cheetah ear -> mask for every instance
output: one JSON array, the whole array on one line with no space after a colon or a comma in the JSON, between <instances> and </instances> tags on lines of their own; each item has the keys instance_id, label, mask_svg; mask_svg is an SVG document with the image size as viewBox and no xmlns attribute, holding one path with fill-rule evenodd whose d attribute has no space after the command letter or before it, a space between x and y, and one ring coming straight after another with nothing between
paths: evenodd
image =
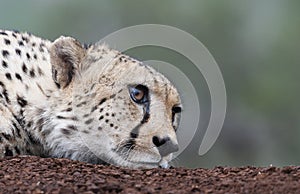
<instances>
[{"instance_id":1,"label":"cheetah ear","mask_svg":"<svg viewBox=\"0 0 300 194\"><path fill-rule=\"evenodd\" d=\"M52 76L54 81L57 85L60 89L60 87L64 88L68 86L72 80L76 70L79 68L80 64L86 53L86 50L82 47L81 43L74 39L75 38L61 36L61 37L55 40L50 48L50 59L52 66Z\"/></svg>"}]
</instances>

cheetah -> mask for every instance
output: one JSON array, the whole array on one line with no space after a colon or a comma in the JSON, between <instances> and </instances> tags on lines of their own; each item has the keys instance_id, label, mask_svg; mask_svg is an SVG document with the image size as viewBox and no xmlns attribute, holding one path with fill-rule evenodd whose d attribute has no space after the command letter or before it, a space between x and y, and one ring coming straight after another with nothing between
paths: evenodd
<instances>
[{"instance_id":1,"label":"cheetah","mask_svg":"<svg viewBox=\"0 0 300 194\"><path fill-rule=\"evenodd\" d=\"M18 155L34 155L43 157L66 158L96 164L108 164L132 168L153 168L160 167L167 168L174 152L179 151L176 133L179 123L182 106L179 94L177 90L168 79L151 67L118 51L111 49L106 45L97 43L86 46L74 38L61 36L53 42L40 38L29 33L23 33L16 31L0 30L0 158Z\"/></svg>"}]
</instances>

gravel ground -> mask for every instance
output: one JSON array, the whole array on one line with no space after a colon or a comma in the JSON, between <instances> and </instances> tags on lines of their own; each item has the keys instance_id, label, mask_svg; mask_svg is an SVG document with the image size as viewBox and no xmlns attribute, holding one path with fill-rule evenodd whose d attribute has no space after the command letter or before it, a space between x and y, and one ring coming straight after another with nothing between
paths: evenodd
<instances>
[{"instance_id":1,"label":"gravel ground","mask_svg":"<svg viewBox=\"0 0 300 194\"><path fill-rule=\"evenodd\" d=\"M133 170L111 166L95 165L64 159L42 158L30 156L18 157L0 159L0 193L86 193L194 193L293 193L300 193L300 167L294 166L281 168L271 167L262 168L254 167L231 168L227 167L217 167L213 169L188 169L182 168L139 170Z\"/></svg>"}]
</instances>

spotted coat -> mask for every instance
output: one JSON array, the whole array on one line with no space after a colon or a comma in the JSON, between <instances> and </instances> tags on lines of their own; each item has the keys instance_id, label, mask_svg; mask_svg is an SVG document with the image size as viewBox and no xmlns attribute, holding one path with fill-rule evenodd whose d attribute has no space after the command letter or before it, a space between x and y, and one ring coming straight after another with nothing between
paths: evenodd
<instances>
[{"instance_id":1,"label":"spotted coat","mask_svg":"<svg viewBox=\"0 0 300 194\"><path fill-rule=\"evenodd\" d=\"M162 75L147 65L108 47L100 44L94 44L86 47L73 38L67 37L60 37L53 42L45 40L27 33L0 30L0 150L0 158L10 156L21 155L36 155L44 157L61 157L93 163L108 163L135 168L141 167L148 168L160 166L167 167L172 157L172 153L178 150L178 145L175 132L178 124L181 108L179 95L175 87Z\"/></svg>"}]
</instances>

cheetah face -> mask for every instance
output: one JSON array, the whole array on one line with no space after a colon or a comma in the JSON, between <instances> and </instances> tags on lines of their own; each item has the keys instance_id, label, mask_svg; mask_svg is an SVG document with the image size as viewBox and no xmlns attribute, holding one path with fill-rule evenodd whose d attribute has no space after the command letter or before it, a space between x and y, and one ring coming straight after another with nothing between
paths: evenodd
<instances>
[{"instance_id":1,"label":"cheetah face","mask_svg":"<svg viewBox=\"0 0 300 194\"><path fill-rule=\"evenodd\" d=\"M178 151L178 144L176 136L176 131L179 121L181 109L181 103L179 95L175 87L162 75L150 67L145 65L140 62L118 52L110 49L102 45L94 45L85 50L73 39L61 38L60 42L55 42L56 50L52 52L59 52L59 47L69 46L65 51L71 52L71 56L65 57L62 61L56 60L60 65L68 60L66 66L72 64L72 73L67 73L70 69L58 70L62 67L55 66L55 57L59 56L64 54L58 54L51 57L54 64L54 80L67 91L71 91L72 93L74 111L79 118L78 124L80 131L80 140L98 157L108 163L136 168L139 167L145 167L149 168L158 166L167 167L168 163L172 157L172 153ZM73 55L76 59L71 59ZM61 53L65 50L60 49Z\"/></svg>"}]
</instances>

